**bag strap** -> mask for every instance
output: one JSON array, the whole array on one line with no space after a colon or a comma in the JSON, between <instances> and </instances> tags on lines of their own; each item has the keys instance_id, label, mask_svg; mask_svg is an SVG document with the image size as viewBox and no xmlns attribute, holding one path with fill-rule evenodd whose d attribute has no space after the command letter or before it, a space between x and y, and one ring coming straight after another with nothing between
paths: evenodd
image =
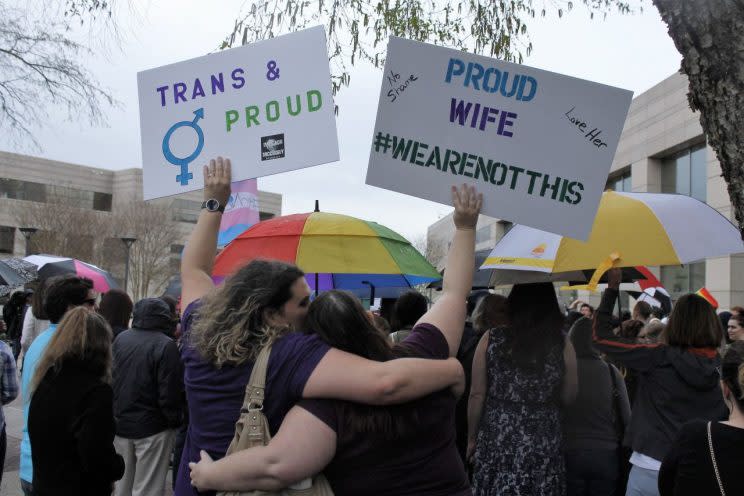
<instances>
[{"instance_id":1,"label":"bag strap","mask_svg":"<svg viewBox=\"0 0 744 496\"><path fill-rule=\"evenodd\" d=\"M268 362L272 347L271 345L266 345L259 353L254 362L249 381L246 387L246 391L243 408L248 411L253 410L262 410L265 396L265 388Z\"/></svg>"},{"instance_id":2,"label":"bag strap","mask_svg":"<svg viewBox=\"0 0 744 496\"><path fill-rule=\"evenodd\" d=\"M718 485L720 490L721 496L726 496L725 492L720 475L715 455L712 441L711 426L710 420L707 424L707 435L710 454L716 478Z\"/></svg>"}]
</instances>

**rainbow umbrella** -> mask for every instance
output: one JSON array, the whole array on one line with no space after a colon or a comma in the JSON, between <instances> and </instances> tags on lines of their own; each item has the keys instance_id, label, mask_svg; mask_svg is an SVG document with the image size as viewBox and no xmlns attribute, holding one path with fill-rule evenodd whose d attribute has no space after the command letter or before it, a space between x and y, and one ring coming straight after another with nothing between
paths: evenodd
<instances>
[{"instance_id":1,"label":"rainbow umbrella","mask_svg":"<svg viewBox=\"0 0 744 496\"><path fill-rule=\"evenodd\" d=\"M372 294L415 286L432 282L441 278L435 268L402 236L379 224L344 215L321 212L313 212L279 217L258 223L245 231L229 244L217 257L212 274L219 281L253 259L274 259L294 263L306 272L309 285L316 292L331 289L344 289L356 292L368 291Z\"/></svg>"}]
</instances>

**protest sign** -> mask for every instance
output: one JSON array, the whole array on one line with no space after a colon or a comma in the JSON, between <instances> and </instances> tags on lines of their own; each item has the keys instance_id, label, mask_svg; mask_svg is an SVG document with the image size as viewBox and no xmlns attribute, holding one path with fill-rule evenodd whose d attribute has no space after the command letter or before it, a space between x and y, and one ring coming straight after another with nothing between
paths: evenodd
<instances>
[{"instance_id":1,"label":"protest sign","mask_svg":"<svg viewBox=\"0 0 744 496\"><path fill-rule=\"evenodd\" d=\"M558 74L432 45L390 37L366 182L371 185L447 204L451 203L449 185L472 183L484 194L483 214L579 239L586 239L590 232L632 97L632 92Z\"/></svg>"},{"instance_id":2,"label":"protest sign","mask_svg":"<svg viewBox=\"0 0 744 496\"><path fill-rule=\"evenodd\" d=\"M233 179L237 181L279 173L338 160L339 155L325 33L321 26L138 73L138 82L142 147L144 199L150 199L201 189L203 185L201 166L218 155L232 159Z\"/></svg>"}]
</instances>

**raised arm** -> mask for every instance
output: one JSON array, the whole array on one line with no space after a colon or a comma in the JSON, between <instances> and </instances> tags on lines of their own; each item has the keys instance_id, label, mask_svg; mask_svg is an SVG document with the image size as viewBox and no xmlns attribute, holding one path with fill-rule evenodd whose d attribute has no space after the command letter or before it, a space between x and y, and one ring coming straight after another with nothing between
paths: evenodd
<instances>
[{"instance_id":1,"label":"raised arm","mask_svg":"<svg viewBox=\"0 0 744 496\"><path fill-rule=\"evenodd\" d=\"M641 344L633 340L616 336L613 332L612 315L612 310L618 297L621 278L621 271L617 267L608 271L608 286L604 293L600 304L595 313L593 327L593 337L595 346L601 351L627 367L637 370L649 370L655 366L655 362L660 344Z\"/></svg>"},{"instance_id":2,"label":"raised arm","mask_svg":"<svg viewBox=\"0 0 744 496\"><path fill-rule=\"evenodd\" d=\"M211 212L206 209L202 209L195 227L186 245L182 255L181 268L182 293L181 304L184 309L192 302L202 297L214 287L211 275L216 252L219 229L222 217L222 212ZM210 160L209 165L203 167L204 179L204 200L215 199L224 207L229 199L231 178L231 160L219 158Z\"/></svg>"},{"instance_id":3,"label":"raised arm","mask_svg":"<svg viewBox=\"0 0 744 496\"><path fill-rule=\"evenodd\" d=\"M469 396L467 417L468 423L468 439L466 459L470 460L474 454L481 416L487 392L487 374L486 355L489 339L489 333L485 331L478 344L473 359L471 381L470 398Z\"/></svg>"},{"instance_id":4,"label":"raised arm","mask_svg":"<svg viewBox=\"0 0 744 496\"><path fill-rule=\"evenodd\" d=\"M295 406L286 415L279 430L268 446L252 448L235 453L215 462L202 450L200 463L189 463L192 483L199 491L211 490L224 491L249 491L254 490L277 491L319 473L332 460L336 450L336 433L322 421L303 408Z\"/></svg>"},{"instance_id":5,"label":"raised arm","mask_svg":"<svg viewBox=\"0 0 744 496\"><path fill-rule=\"evenodd\" d=\"M427 323L434 325L442 332L447 341L451 357L456 356L464 328L466 313L466 300L471 291L474 270L475 236L475 229L482 204L482 194L478 194L473 186L464 185L459 188L452 187L453 205L455 209L453 218L456 229L449 251L445 268L442 294L429 311L421 317L418 324Z\"/></svg>"},{"instance_id":6,"label":"raised arm","mask_svg":"<svg viewBox=\"0 0 744 496\"><path fill-rule=\"evenodd\" d=\"M319 398L340 399L375 405L399 404L419 398L440 390L457 385L461 380L464 373L461 364L455 359L439 360L431 359L405 358L382 362L373 361L335 349L330 349L317 365L307 381L302 394L303 398Z\"/></svg>"}]
</instances>

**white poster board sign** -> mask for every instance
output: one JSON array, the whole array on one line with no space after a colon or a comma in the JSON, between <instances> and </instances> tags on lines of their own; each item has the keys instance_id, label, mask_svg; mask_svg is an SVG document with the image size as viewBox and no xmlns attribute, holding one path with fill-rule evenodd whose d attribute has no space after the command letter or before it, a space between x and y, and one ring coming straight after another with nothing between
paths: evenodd
<instances>
[{"instance_id":1,"label":"white poster board sign","mask_svg":"<svg viewBox=\"0 0 744 496\"><path fill-rule=\"evenodd\" d=\"M325 34L323 26L137 73L138 82L143 163L144 199L150 199L201 189L203 185L201 166L218 155L232 159L234 181L270 175L339 160L339 154Z\"/></svg>"},{"instance_id":2,"label":"white poster board sign","mask_svg":"<svg viewBox=\"0 0 744 496\"><path fill-rule=\"evenodd\" d=\"M366 182L371 185L446 204L451 204L450 184L473 183L484 196L483 214L583 240L589 235L631 101L632 92L554 73L427 44L390 37Z\"/></svg>"}]
</instances>

